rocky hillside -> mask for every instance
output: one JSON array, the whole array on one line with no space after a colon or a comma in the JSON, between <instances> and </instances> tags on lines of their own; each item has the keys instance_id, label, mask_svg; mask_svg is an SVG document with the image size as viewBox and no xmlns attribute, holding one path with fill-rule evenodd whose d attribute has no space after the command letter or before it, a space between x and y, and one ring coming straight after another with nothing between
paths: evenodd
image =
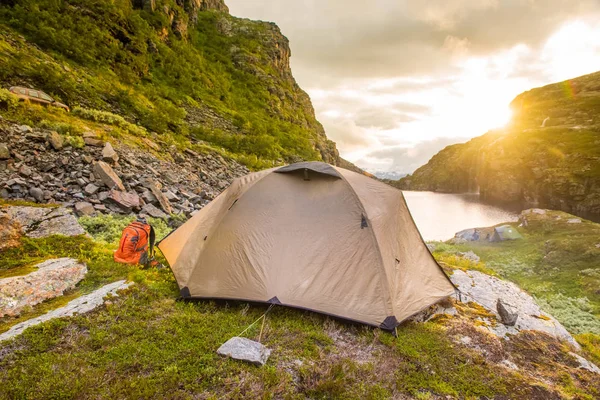
<instances>
[{"instance_id":1,"label":"rocky hillside","mask_svg":"<svg viewBox=\"0 0 600 400\"><path fill-rule=\"evenodd\" d=\"M580 215L600 216L600 72L531 90L520 95L511 103L513 117L509 126L502 130L489 132L466 143L449 146L433 157L428 163L394 184L403 189L449 192L479 192L484 200L503 202L514 202L562 210Z\"/></svg>"},{"instance_id":2,"label":"rocky hillside","mask_svg":"<svg viewBox=\"0 0 600 400\"><path fill-rule=\"evenodd\" d=\"M218 0L54 1L11 0L0 4L0 87L19 85L42 89L75 110L98 110L115 114L153 134L204 143L227 152L256 169L299 160L322 160L335 164L342 163L334 143L328 140L322 126L316 119L309 97L296 83L290 69L290 47L287 39L275 24L232 17L222 0Z\"/></svg>"}]
</instances>

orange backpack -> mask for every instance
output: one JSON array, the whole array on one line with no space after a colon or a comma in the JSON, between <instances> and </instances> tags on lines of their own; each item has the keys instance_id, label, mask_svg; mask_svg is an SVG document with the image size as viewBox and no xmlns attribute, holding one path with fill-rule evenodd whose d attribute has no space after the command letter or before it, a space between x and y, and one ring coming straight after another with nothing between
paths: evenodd
<instances>
[{"instance_id":1,"label":"orange backpack","mask_svg":"<svg viewBox=\"0 0 600 400\"><path fill-rule=\"evenodd\" d=\"M146 265L153 259L154 251L155 233L153 228L144 219L138 219L127 226L123 231L118 250L114 254L114 260L119 263L136 264Z\"/></svg>"}]
</instances>

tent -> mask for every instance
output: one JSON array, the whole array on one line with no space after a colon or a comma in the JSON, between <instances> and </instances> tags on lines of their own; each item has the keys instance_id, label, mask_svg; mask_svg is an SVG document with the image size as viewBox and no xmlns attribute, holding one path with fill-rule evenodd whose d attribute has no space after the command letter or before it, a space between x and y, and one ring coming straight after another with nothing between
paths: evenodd
<instances>
[{"instance_id":1,"label":"tent","mask_svg":"<svg viewBox=\"0 0 600 400\"><path fill-rule=\"evenodd\" d=\"M510 240L515 240L522 239L522 237L518 231L513 227L509 225L502 225L504 226L494 227L494 233L489 241L496 242Z\"/></svg>"},{"instance_id":2,"label":"tent","mask_svg":"<svg viewBox=\"0 0 600 400\"><path fill-rule=\"evenodd\" d=\"M321 162L303 162L261 171L234 180L230 187L159 244L177 280L182 297L195 299L212 298L271 303L311 310L392 330L402 321L455 292L454 287L427 249L412 219L401 191L369 177Z\"/></svg>"}]
</instances>

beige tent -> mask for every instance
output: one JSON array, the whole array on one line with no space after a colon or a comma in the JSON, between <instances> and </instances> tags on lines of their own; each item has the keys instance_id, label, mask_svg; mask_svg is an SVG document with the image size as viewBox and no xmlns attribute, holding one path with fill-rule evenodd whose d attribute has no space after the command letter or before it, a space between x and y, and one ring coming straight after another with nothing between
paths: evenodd
<instances>
[{"instance_id":1,"label":"beige tent","mask_svg":"<svg viewBox=\"0 0 600 400\"><path fill-rule=\"evenodd\" d=\"M392 330L398 323L454 292L454 287L429 252L413 221L401 192L390 186L360 174L319 162L304 162L250 174L235 180L229 188L158 245L170 264L184 298L209 298L232 299L272 303L312 310Z\"/></svg>"}]
</instances>

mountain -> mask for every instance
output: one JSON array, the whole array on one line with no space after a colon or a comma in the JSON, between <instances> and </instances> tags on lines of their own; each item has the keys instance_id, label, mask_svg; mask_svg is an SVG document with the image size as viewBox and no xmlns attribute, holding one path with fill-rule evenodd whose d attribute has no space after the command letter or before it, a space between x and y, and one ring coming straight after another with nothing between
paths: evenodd
<instances>
[{"instance_id":1,"label":"mountain","mask_svg":"<svg viewBox=\"0 0 600 400\"><path fill-rule=\"evenodd\" d=\"M395 171L376 171L371 173L375 176L380 179L385 180L398 180L406 176L407 175L406 173L402 173Z\"/></svg>"},{"instance_id":2,"label":"mountain","mask_svg":"<svg viewBox=\"0 0 600 400\"><path fill-rule=\"evenodd\" d=\"M393 184L399 188L415 190L428 190L442 192L479 192L482 199L497 202L516 202L529 205L558 209L580 215L600 216L600 71L585 76L527 91L516 97L511 104L513 115L512 120L506 129L491 131L466 143L448 146L412 174Z\"/></svg>"},{"instance_id":3,"label":"mountain","mask_svg":"<svg viewBox=\"0 0 600 400\"><path fill-rule=\"evenodd\" d=\"M297 85L290 68L290 49L288 40L273 23L231 17L223 0L39 0L10 0L0 4L0 87L18 85L41 89L73 109L107 112L117 115L166 141L189 140L222 149L254 169L301 160L319 160L355 168L352 164L342 161L334 143L327 139L323 127L316 119L309 96Z\"/></svg>"}]
</instances>

